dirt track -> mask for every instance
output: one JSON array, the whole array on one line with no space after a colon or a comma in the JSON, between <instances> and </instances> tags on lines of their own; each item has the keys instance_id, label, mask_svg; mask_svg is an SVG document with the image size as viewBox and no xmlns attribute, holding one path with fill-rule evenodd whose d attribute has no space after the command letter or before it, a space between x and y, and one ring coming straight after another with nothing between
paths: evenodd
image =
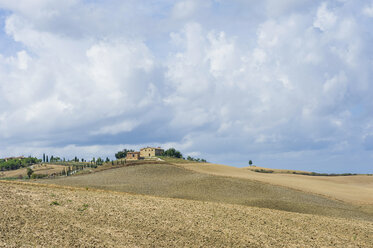
<instances>
[{"instance_id":1,"label":"dirt track","mask_svg":"<svg viewBox=\"0 0 373 248\"><path fill-rule=\"evenodd\" d=\"M81 189L70 189L41 186L21 185L10 182L0 182L0 207L2 211L0 215L0 246L5 247L136 247L202 247L355 247L372 247L373 223L364 221L340 219L234 205L142 196L111 192L103 192Z\"/></svg>"}]
</instances>

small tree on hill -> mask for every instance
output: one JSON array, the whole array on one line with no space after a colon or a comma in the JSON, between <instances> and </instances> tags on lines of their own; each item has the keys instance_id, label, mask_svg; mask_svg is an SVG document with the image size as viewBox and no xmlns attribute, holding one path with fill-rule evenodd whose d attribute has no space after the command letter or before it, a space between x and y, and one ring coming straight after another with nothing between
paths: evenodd
<instances>
[{"instance_id":1,"label":"small tree on hill","mask_svg":"<svg viewBox=\"0 0 373 248\"><path fill-rule=\"evenodd\" d=\"M27 175L30 180L31 176L34 172L29 166L27 169Z\"/></svg>"},{"instance_id":2,"label":"small tree on hill","mask_svg":"<svg viewBox=\"0 0 373 248\"><path fill-rule=\"evenodd\" d=\"M96 165L102 165L103 163L103 159L102 161L101 157L99 157L96 162Z\"/></svg>"},{"instance_id":3,"label":"small tree on hill","mask_svg":"<svg viewBox=\"0 0 373 248\"><path fill-rule=\"evenodd\" d=\"M252 160L249 160L249 165L251 166L253 164Z\"/></svg>"}]
</instances>

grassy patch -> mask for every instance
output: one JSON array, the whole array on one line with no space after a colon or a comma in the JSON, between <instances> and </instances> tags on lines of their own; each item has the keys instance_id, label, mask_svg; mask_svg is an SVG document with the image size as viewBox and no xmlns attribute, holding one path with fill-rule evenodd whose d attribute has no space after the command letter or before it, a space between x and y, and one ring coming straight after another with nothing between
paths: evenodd
<instances>
[{"instance_id":1,"label":"grassy patch","mask_svg":"<svg viewBox=\"0 0 373 248\"><path fill-rule=\"evenodd\" d=\"M0 180L8 180L9 181L18 180L21 178L15 177L3 177L5 178L0 178Z\"/></svg>"},{"instance_id":2,"label":"grassy patch","mask_svg":"<svg viewBox=\"0 0 373 248\"><path fill-rule=\"evenodd\" d=\"M87 204L83 204L82 207L78 208L78 211L82 212L88 209L89 205Z\"/></svg>"}]
</instances>

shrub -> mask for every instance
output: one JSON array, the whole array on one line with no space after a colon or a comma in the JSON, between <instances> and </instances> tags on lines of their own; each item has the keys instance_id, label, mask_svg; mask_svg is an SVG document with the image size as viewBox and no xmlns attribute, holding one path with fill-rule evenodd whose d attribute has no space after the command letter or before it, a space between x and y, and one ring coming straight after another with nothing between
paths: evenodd
<instances>
[{"instance_id":1,"label":"shrub","mask_svg":"<svg viewBox=\"0 0 373 248\"><path fill-rule=\"evenodd\" d=\"M29 167L27 169L27 175L30 180L31 175L35 172Z\"/></svg>"},{"instance_id":2,"label":"shrub","mask_svg":"<svg viewBox=\"0 0 373 248\"><path fill-rule=\"evenodd\" d=\"M257 169L253 170L256 172L263 173L272 173L275 171L271 170Z\"/></svg>"},{"instance_id":3,"label":"shrub","mask_svg":"<svg viewBox=\"0 0 373 248\"><path fill-rule=\"evenodd\" d=\"M31 176L31 179L39 179L47 177L49 175L41 174L37 174L33 173Z\"/></svg>"}]
</instances>

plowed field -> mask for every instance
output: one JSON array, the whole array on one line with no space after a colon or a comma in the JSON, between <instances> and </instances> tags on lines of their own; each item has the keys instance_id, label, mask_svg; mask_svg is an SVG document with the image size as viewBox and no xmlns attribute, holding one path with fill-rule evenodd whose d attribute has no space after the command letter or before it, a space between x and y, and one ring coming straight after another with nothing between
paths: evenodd
<instances>
[{"instance_id":1,"label":"plowed field","mask_svg":"<svg viewBox=\"0 0 373 248\"><path fill-rule=\"evenodd\" d=\"M60 186L31 185L22 183L0 182L0 247L7 247L373 247L373 222L295 213L237 205L136 195L107 191L77 189Z\"/></svg>"}]
</instances>

